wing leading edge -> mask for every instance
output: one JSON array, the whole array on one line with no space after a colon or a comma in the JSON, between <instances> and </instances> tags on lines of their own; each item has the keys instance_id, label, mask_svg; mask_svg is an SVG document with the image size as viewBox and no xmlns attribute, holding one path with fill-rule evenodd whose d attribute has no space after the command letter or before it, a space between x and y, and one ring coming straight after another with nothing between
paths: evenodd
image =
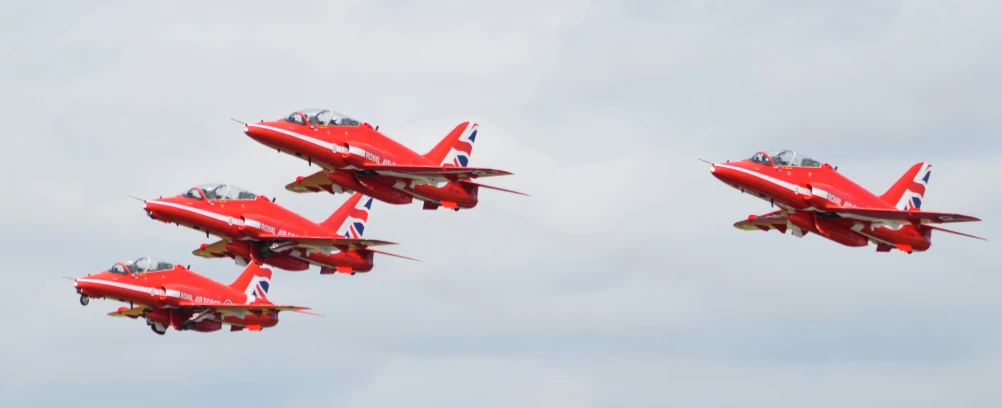
<instances>
[{"instance_id":1,"label":"wing leading edge","mask_svg":"<svg viewBox=\"0 0 1002 408\"><path fill-rule=\"evenodd\" d=\"M937 223L948 223L982 221L975 217L953 213L931 212L915 210L907 211L854 207L856 208L838 208L830 211L844 218L849 218L867 221L900 222L909 222L922 224Z\"/></svg>"}]
</instances>

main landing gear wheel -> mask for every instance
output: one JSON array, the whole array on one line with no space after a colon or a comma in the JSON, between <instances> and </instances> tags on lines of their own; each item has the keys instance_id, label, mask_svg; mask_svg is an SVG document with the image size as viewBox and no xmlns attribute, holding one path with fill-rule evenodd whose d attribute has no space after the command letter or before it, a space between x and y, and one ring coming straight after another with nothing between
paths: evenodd
<instances>
[{"instance_id":1,"label":"main landing gear wheel","mask_svg":"<svg viewBox=\"0 0 1002 408\"><path fill-rule=\"evenodd\" d=\"M80 300L79 300L81 305L86 306L89 304L90 299L89 297L85 295L81 295Z\"/></svg>"},{"instance_id":2,"label":"main landing gear wheel","mask_svg":"<svg viewBox=\"0 0 1002 408\"><path fill-rule=\"evenodd\" d=\"M150 327L153 332L157 334L162 336L165 335L166 331L166 327L163 331L158 330L155 324L151 324Z\"/></svg>"}]
</instances>

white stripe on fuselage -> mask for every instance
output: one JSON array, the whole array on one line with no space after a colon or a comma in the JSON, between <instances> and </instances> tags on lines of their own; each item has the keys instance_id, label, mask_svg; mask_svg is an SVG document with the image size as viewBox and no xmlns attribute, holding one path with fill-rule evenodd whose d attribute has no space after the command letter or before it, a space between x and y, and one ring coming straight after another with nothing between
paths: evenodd
<instances>
[{"instance_id":1,"label":"white stripe on fuselage","mask_svg":"<svg viewBox=\"0 0 1002 408\"><path fill-rule=\"evenodd\" d=\"M327 149L337 151L339 148L333 144L329 143L307 136L286 130L270 126L257 124L248 124L247 127L256 127L270 130L278 132L298 139L315 145Z\"/></svg>"},{"instance_id":2,"label":"white stripe on fuselage","mask_svg":"<svg viewBox=\"0 0 1002 408\"><path fill-rule=\"evenodd\" d=\"M79 282L90 283L107 286L115 287L134 291L155 296L157 295L181 299L181 295L180 291L172 289L166 289L166 290L143 286L104 280L99 280L82 278L75 281Z\"/></svg>"},{"instance_id":3,"label":"white stripe on fuselage","mask_svg":"<svg viewBox=\"0 0 1002 408\"><path fill-rule=\"evenodd\" d=\"M134 285L104 280L82 278L80 279L76 279L76 282L90 283L125 289L143 293L149 294L155 289L151 287L147 287L138 285Z\"/></svg>"},{"instance_id":4,"label":"white stripe on fuselage","mask_svg":"<svg viewBox=\"0 0 1002 408\"><path fill-rule=\"evenodd\" d=\"M347 152L343 147L306 135L301 134L291 131L270 126L257 124L247 124L249 126L275 131L298 139L337 153L346 153L358 156L366 160L372 161L369 156L377 157L381 162L375 164L395 164L383 158L378 157L364 149L350 144L349 142ZM350 166L343 169L359 170L356 167ZM404 178L413 178L413 176L406 176L405 174ZM379 174L388 175L382 172Z\"/></svg>"},{"instance_id":5,"label":"white stripe on fuselage","mask_svg":"<svg viewBox=\"0 0 1002 408\"><path fill-rule=\"evenodd\" d=\"M718 164L714 166L729 169L744 173L758 178L795 192L799 194L802 189L801 187L791 183L771 177L764 175L760 173L738 167L727 165Z\"/></svg>"},{"instance_id":6,"label":"white stripe on fuselage","mask_svg":"<svg viewBox=\"0 0 1002 408\"><path fill-rule=\"evenodd\" d=\"M149 203L156 204L179 209L214 219L216 220L233 224L239 224L242 222L238 219L236 219L216 213L195 208L190 206L155 200L150 200Z\"/></svg>"}]
</instances>

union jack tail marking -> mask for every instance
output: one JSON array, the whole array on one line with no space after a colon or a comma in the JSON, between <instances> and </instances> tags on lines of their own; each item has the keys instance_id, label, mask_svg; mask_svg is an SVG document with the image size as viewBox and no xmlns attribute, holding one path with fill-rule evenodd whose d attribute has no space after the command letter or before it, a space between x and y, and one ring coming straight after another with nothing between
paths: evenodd
<instances>
[{"instance_id":1,"label":"union jack tail marking","mask_svg":"<svg viewBox=\"0 0 1002 408\"><path fill-rule=\"evenodd\" d=\"M921 209L922 203L931 175L931 165L927 163L916 163L880 198L889 204L894 205L897 210L907 211L913 209Z\"/></svg>"},{"instance_id":2,"label":"union jack tail marking","mask_svg":"<svg viewBox=\"0 0 1002 408\"><path fill-rule=\"evenodd\" d=\"M472 153L473 145L476 139L479 125L469 120L458 125L429 152L423 156L430 161L444 167L467 167Z\"/></svg>"},{"instance_id":3,"label":"union jack tail marking","mask_svg":"<svg viewBox=\"0 0 1002 408\"><path fill-rule=\"evenodd\" d=\"M351 239L357 239L362 238L372 205L373 199L360 193L352 193L354 194L326 220L321 225L332 230L336 231L336 236Z\"/></svg>"}]
</instances>

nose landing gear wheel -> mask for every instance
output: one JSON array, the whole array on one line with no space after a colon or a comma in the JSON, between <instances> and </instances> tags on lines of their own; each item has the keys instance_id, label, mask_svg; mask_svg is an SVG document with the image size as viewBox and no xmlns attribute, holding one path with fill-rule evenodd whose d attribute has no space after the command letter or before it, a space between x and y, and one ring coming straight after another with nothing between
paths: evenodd
<instances>
[{"instance_id":1,"label":"nose landing gear wheel","mask_svg":"<svg viewBox=\"0 0 1002 408\"><path fill-rule=\"evenodd\" d=\"M86 306L89 304L90 297L89 299L89 297L85 295L81 295L80 300L79 300L81 305Z\"/></svg>"},{"instance_id":2,"label":"nose landing gear wheel","mask_svg":"<svg viewBox=\"0 0 1002 408\"><path fill-rule=\"evenodd\" d=\"M157 329L157 325L155 324L151 324L150 327L153 332L157 334L162 336L163 335L166 333L166 328L163 330L162 331Z\"/></svg>"}]
</instances>

